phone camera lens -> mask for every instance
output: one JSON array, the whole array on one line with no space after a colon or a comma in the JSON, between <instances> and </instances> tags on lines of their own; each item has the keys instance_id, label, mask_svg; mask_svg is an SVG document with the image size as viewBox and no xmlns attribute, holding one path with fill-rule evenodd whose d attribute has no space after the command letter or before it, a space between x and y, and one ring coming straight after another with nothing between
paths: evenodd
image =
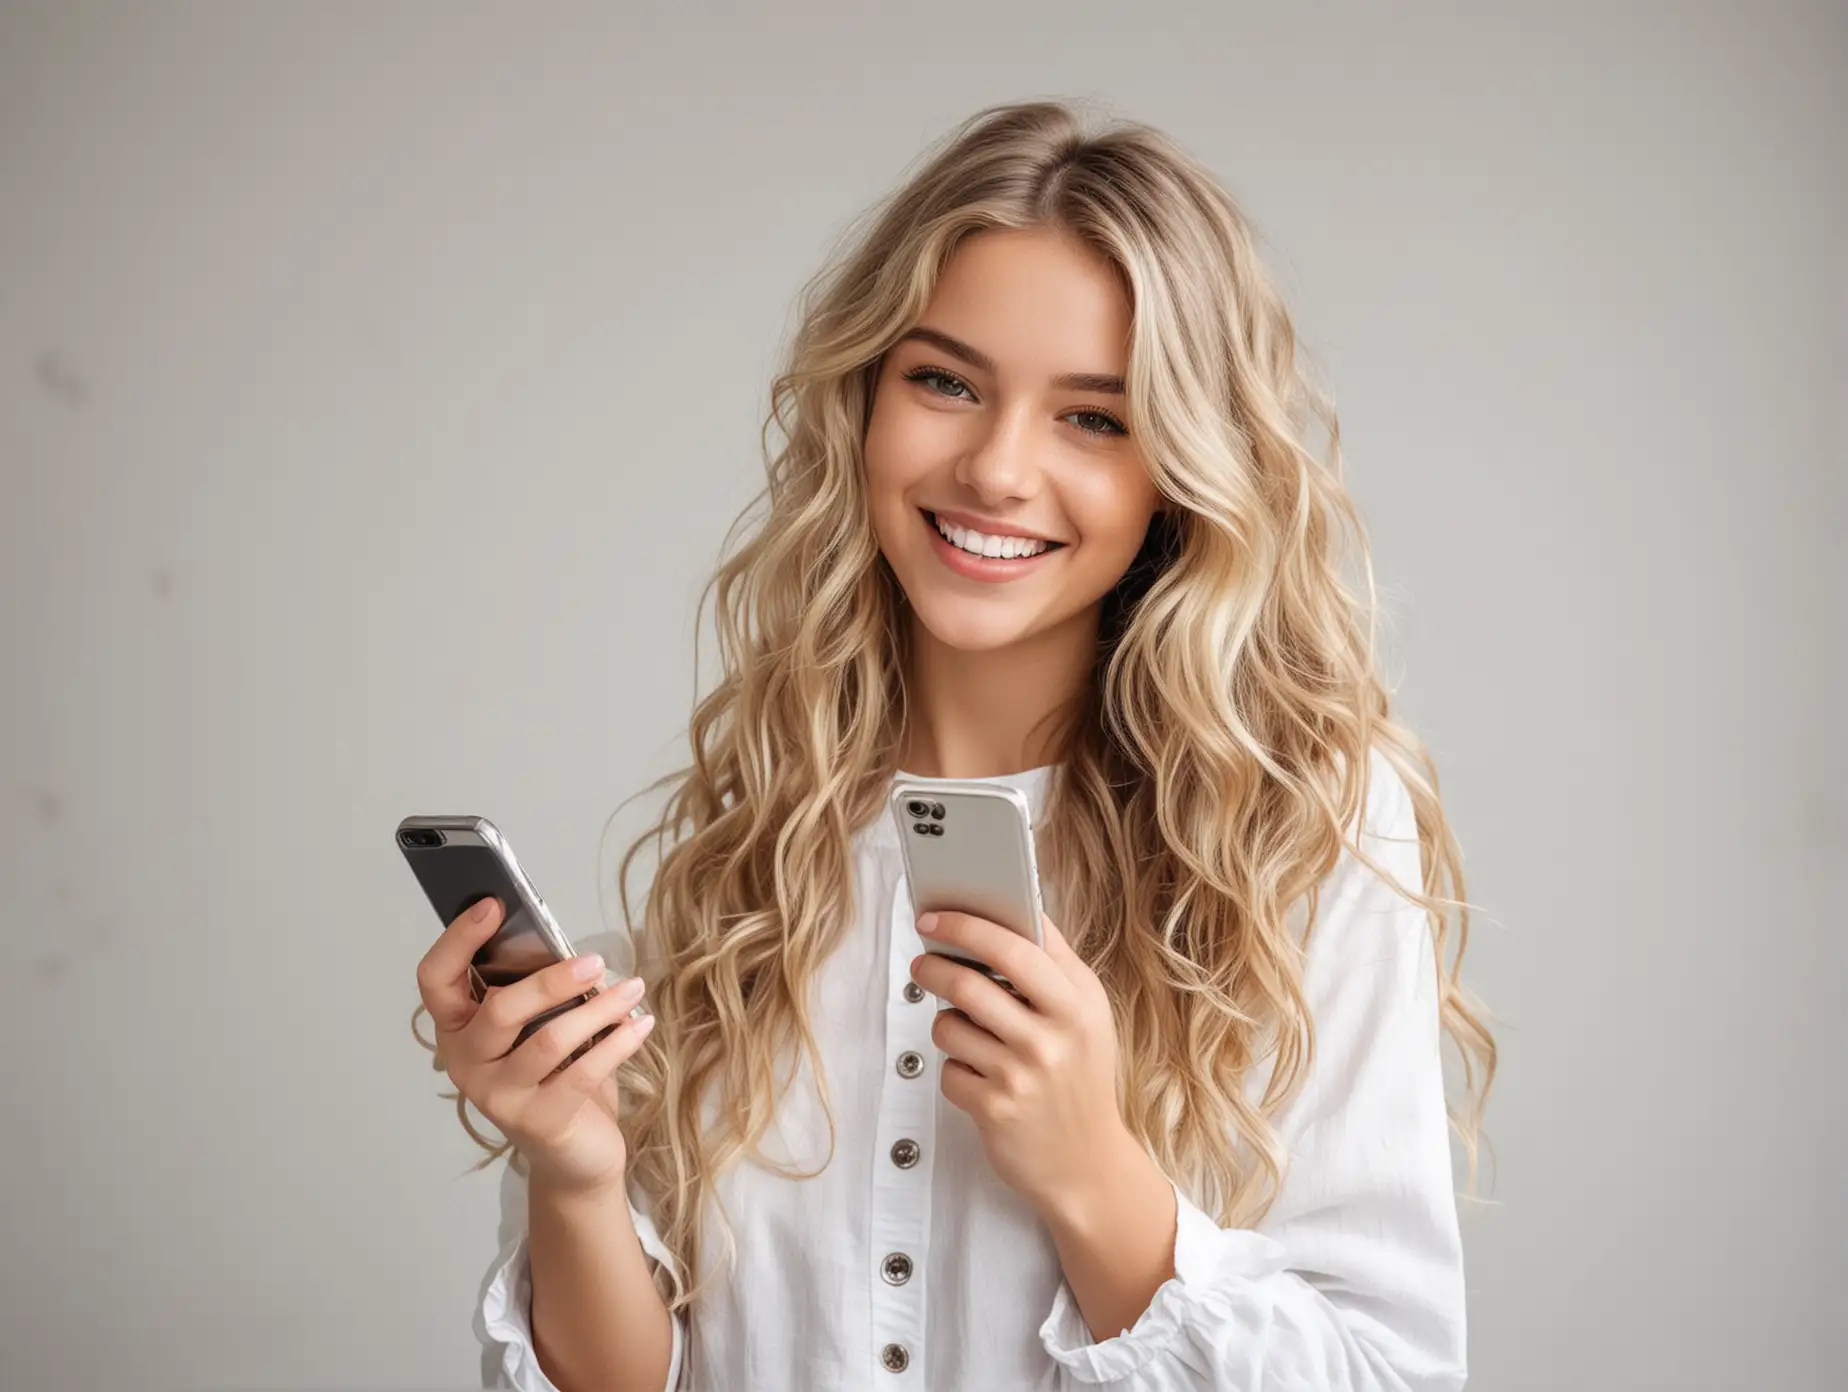
<instances>
[{"instance_id":1,"label":"phone camera lens","mask_svg":"<svg viewBox=\"0 0 1848 1392\"><path fill-rule=\"evenodd\" d=\"M939 824L931 823L926 825L926 830L930 835L939 836L943 835L943 827Z\"/></svg>"},{"instance_id":2,"label":"phone camera lens","mask_svg":"<svg viewBox=\"0 0 1848 1392\"><path fill-rule=\"evenodd\" d=\"M923 822L918 822L914 824L914 830L916 834L927 835L931 833L933 829L930 824Z\"/></svg>"},{"instance_id":3,"label":"phone camera lens","mask_svg":"<svg viewBox=\"0 0 1848 1392\"><path fill-rule=\"evenodd\" d=\"M907 805L907 811L915 818L922 818L927 815L929 808L927 804L921 801L912 800Z\"/></svg>"},{"instance_id":4,"label":"phone camera lens","mask_svg":"<svg viewBox=\"0 0 1848 1392\"><path fill-rule=\"evenodd\" d=\"M929 814L933 819L942 820L945 815L945 811L944 806L940 803L932 803L930 807Z\"/></svg>"},{"instance_id":5,"label":"phone camera lens","mask_svg":"<svg viewBox=\"0 0 1848 1392\"><path fill-rule=\"evenodd\" d=\"M441 846L444 840L442 833L429 829L412 829L400 833L400 841L403 846L414 848L423 848Z\"/></svg>"}]
</instances>

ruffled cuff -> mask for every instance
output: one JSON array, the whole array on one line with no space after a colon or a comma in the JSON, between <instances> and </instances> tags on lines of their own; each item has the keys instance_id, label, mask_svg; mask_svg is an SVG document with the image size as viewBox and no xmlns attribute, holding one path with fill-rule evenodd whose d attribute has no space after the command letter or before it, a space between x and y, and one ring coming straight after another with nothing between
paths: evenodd
<instances>
[{"instance_id":1,"label":"ruffled cuff","mask_svg":"<svg viewBox=\"0 0 1848 1392\"><path fill-rule=\"evenodd\" d=\"M496 1382L483 1384L525 1392L558 1392L539 1364L530 1324L531 1298L530 1262L526 1236L520 1235L513 1243L487 1282L476 1316L476 1334L490 1354L484 1362L484 1373L494 1368ZM684 1320L677 1314L670 1319L672 1344L666 1387L670 1392L678 1385L683 1357ZM659 1261L665 1259L666 1249L650 1250L649 1238L660 1244L650 1222L643 1240L644 1249ZM492 1363L494 1349L500 1351L497 1368ZM638 1230L646 1219L638 1215Z\"/></svg>"},{"instance_id":2,"label":"ruffled cuff","mask_svg":"<svg viewBox=\"0 0 1848 1392\"><path fill-rule=\"evenodd\" d=\"M530 1322L531 1298L530 1267L526 1237L520 1236L514 1241L496 1269L492 1273L482 1297L477 1317L477 1335L490 1351L498 1349L499 1357L495 1381L487 1385L527 1392L558 1392L541 1368L533 1344Z\"/></svg>"},{"instance_id":3,"label":"ruffled cuff","mask_svg":"<svg viewBox=\"0 0 1848 1392\"><path fill-rule=\"evenodd\" d=\"M1223 1328L1229 1320L1259 1326L1267 1319L1268 1303L1254 1285L1284 1269L1283 1245L1252 1230L1222 1228L1170 1180L1177 1200L1177 1229L1173 1261L1176 1275L1159 1287L1148 1308L1128 1330L1096 1343L1067 1282L1061 1281L1051 1312L1039 1330L1042 1344L1072 1382L1104 1386L1130 1378L1158 1358L1171 1357L1200 1374L1212 1373L1212 1350L1223 1343Z\"/></svg>"}]
</instances>

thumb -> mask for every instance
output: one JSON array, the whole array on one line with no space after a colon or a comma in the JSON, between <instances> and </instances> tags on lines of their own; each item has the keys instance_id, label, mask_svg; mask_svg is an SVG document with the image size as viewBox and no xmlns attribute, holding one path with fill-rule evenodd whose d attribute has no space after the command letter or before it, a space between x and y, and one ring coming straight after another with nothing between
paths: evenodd
<instances>
[{"instance_id":1,"label":"thumb","mask_svg":"<svg viewBox=\"0 0 1848 1392\"><path fill-rule=\"evenodd\" d=\"M1077 960L1062 932L1043 911L1041 917L1041 930L1044 949L1053 960L1063 965Z\"/></svg>"}]
</instances>

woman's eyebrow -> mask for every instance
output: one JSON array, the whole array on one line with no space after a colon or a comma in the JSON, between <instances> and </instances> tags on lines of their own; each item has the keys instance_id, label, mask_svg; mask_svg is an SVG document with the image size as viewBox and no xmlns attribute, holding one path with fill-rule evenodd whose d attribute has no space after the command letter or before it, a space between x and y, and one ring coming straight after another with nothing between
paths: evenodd
<instances>
[{"instance_id":1,"label":"woman's eyebrow","mask_svg":"<svg viewBox=\"0 0 1848 1392\"><path fill-rule=\"evenodd\" d=\"M944 332L925 326L917 326L902 335L898 342L915 341L931 344L984 372L993 374L997 367L990 356ZM1121 377L1109 374L1069 373L1054 377L1050 384L1053 388L1118 395L1125 395L1125 384Z\"/></svg>"}]
</instances>

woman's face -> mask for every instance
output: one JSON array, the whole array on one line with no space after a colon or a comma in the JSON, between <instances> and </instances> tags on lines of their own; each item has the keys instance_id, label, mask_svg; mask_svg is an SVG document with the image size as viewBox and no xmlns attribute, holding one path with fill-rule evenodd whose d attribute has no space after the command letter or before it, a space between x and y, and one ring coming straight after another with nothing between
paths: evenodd
<instances>
[{"instance_id":1,"label":"woman's face","mask_svg":"<svg viewBox=\"0 0 1848 1392\"><path fill-rule=\"evenodd\" d=\"M988 230L961 242L918 324L888 351L881 365L863 451L874 527L881 548L919 620L946 646L969 651L1002 649L1076 620L1092 625L1097 604L1132 564L1160 501L1137 442L1123 431L1131 307L1110 263L1069 237L1046 231Z\"/></svg>"}]
</instances>

